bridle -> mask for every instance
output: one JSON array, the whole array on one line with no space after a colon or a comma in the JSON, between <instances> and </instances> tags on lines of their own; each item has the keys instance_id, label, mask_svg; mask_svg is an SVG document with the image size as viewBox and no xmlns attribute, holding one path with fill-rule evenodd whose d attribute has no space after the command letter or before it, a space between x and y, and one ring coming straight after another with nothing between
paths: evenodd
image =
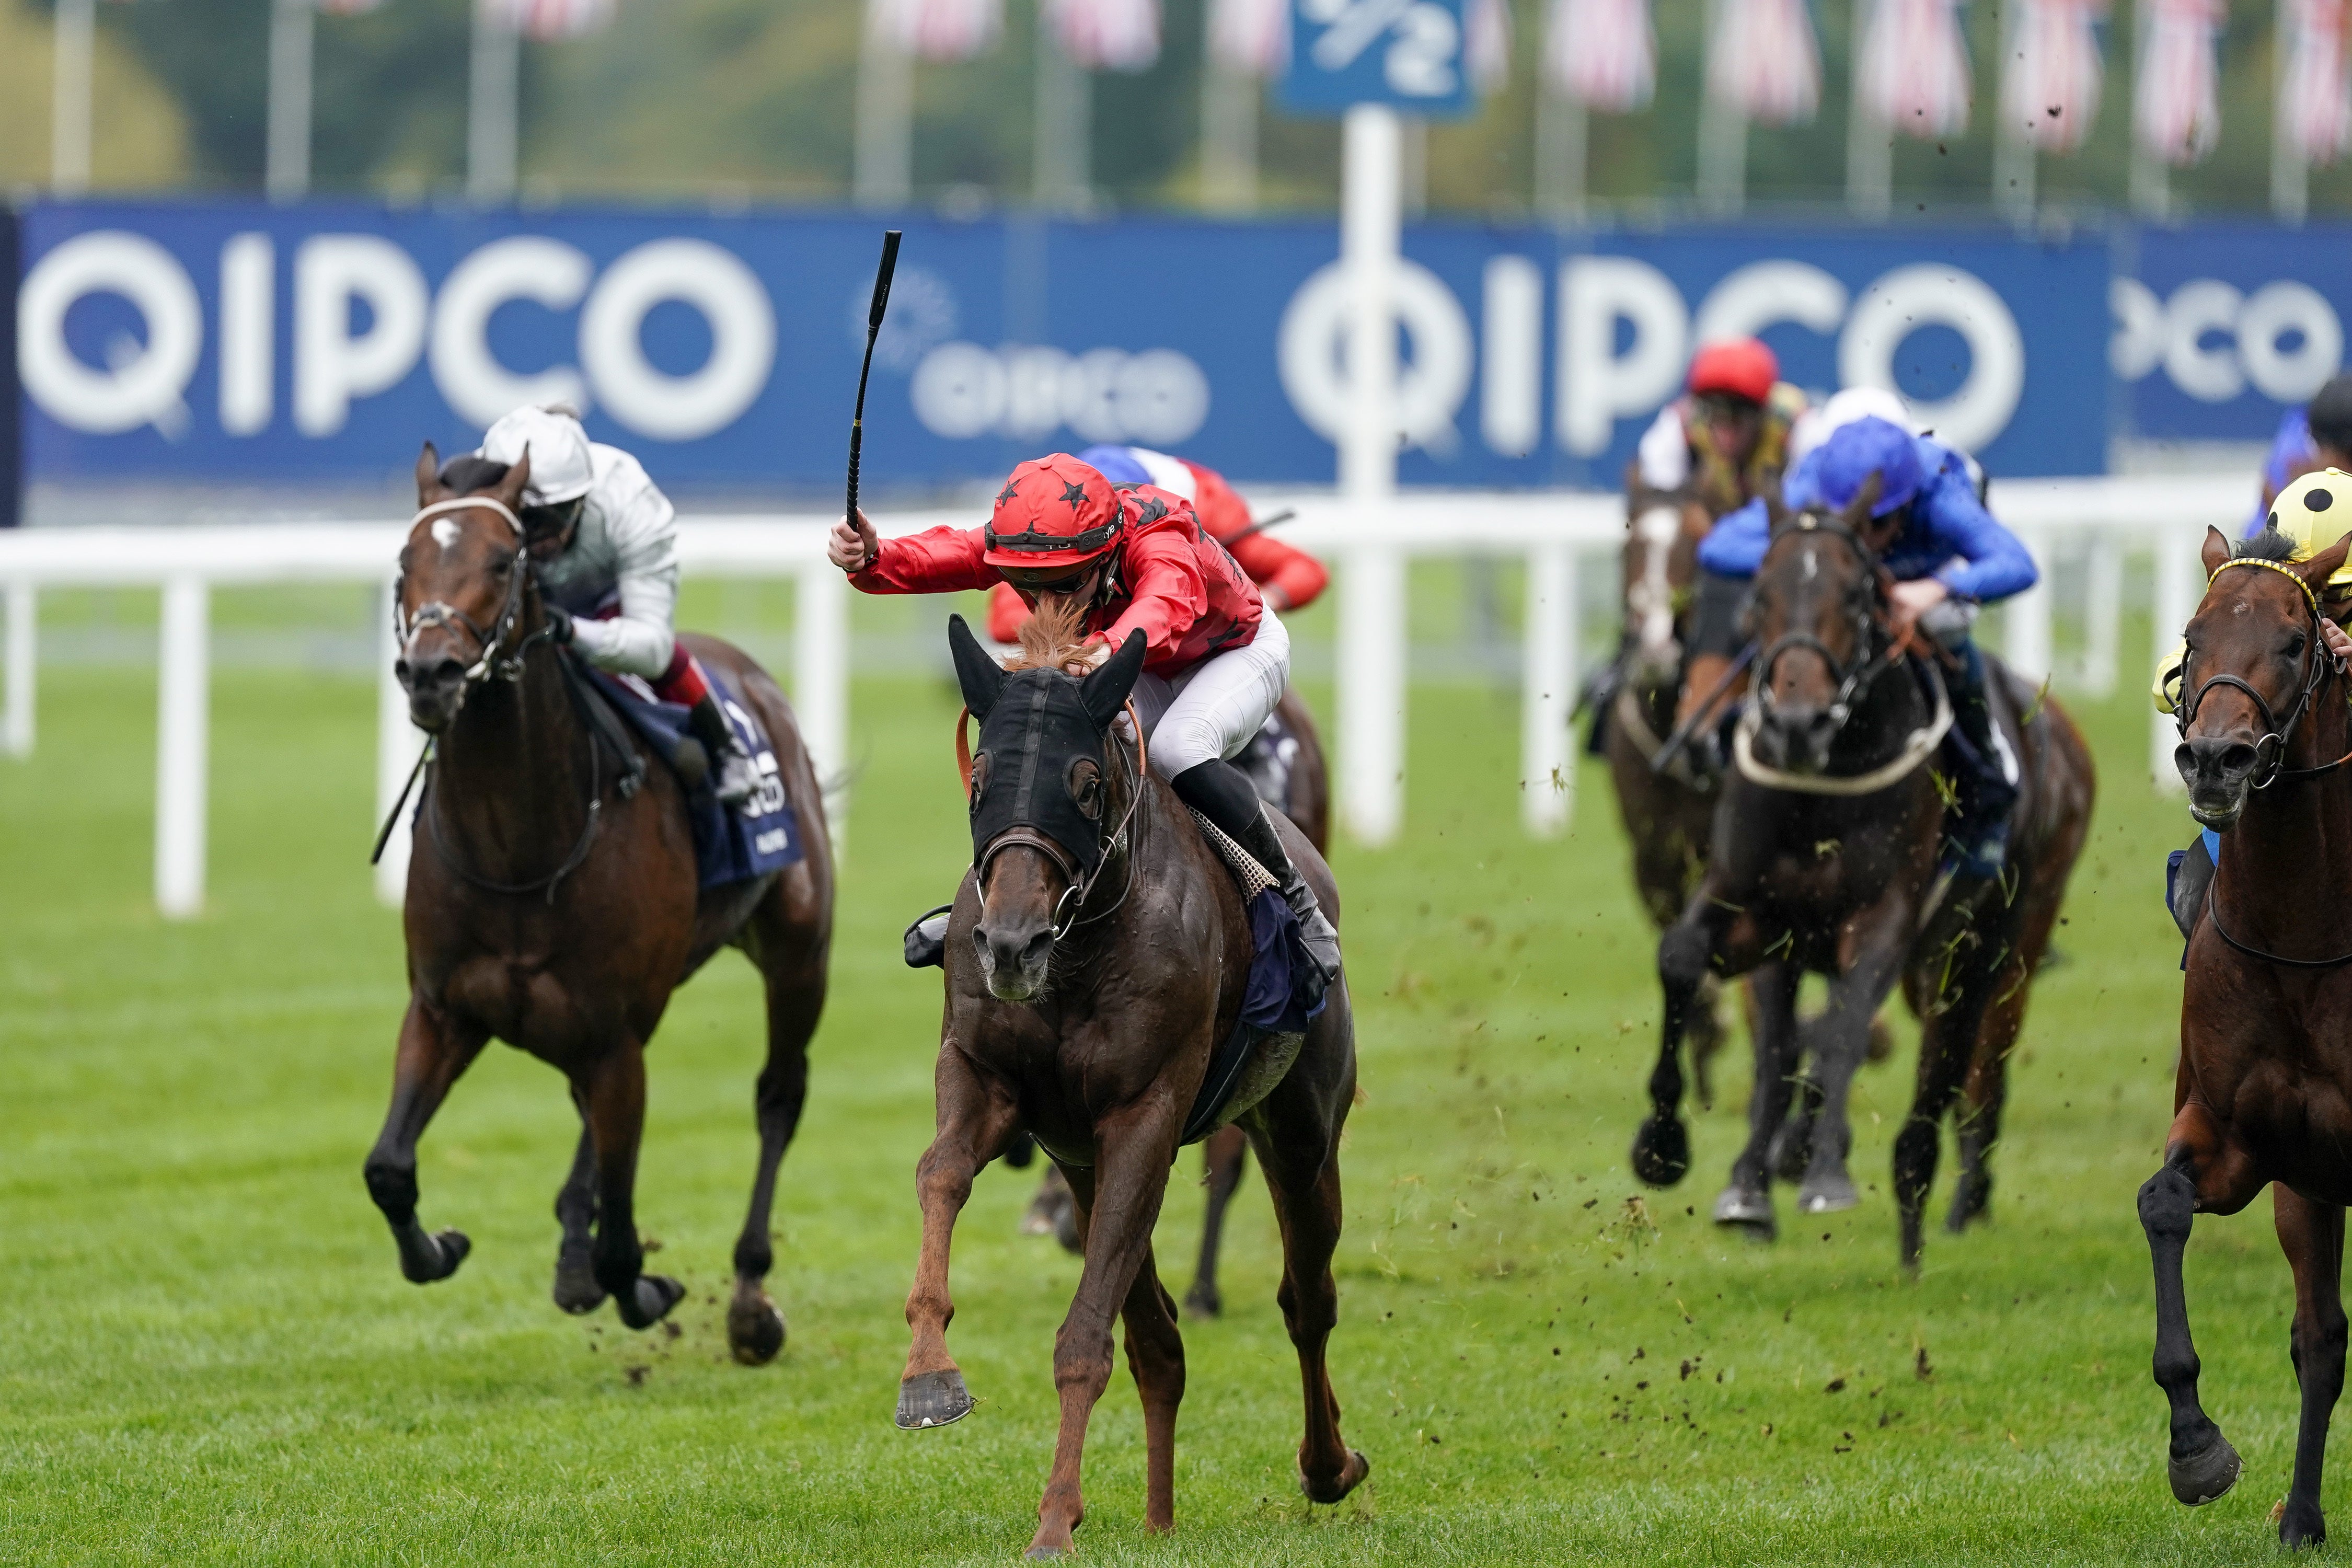
<instances>
[{"instance_id":1,"label":"bridle","mask_svg":"<svg viewBox=\"0 0 2352 1568\"><path fill-rule=\"evenodd\" d=\"M441 626L462 631L476 642L478 659L463 672L463 687L467 689L494 676L509 682L520 680L524 658L531 643L551 637L552 628L544 628L506 657L499 655L521 612L530 563L523 524L505 503L491 496L467 496L437 501L421 508L411 520L410 530L431 517L473 510L489 510L508 523L515 534L515 552L509 562L508 595L491 626L485 628L446 601L431 601L406 614L397 589L393 598L394 634L403 659L410 657L415 638L429 626Z\"/></svg>"},{"instance_id":2,"label":"bridle","mask_svg":"<svg viewBox=\"0 0 2352 1568\"><path fill-rule=\"evenodd\" d=\"M1779 658L1791 651L1808 651L1822 660L1837 686L1827 710L1833 735L1843 731L1853 716L1855 700L1903 655L1904 644L1885 637L1875 616L1878 555L1853 530L1835 521L1807 513L1790 525L1792 531L1832 535L1853 548L1874 589L1867 599L1856 603L1853 611L1857 653L1851 661L1841 659L1821 638L1802 630L1787 631L1764 648L1757 662L1753 682L1761 716L1773 714L1772 676Z\"/></svg>"},{"instance_id":3,"label":"bridle","mask_svg":"<svg viewBox=\"0 0 2352 1568\"><path fill-rule=\"evenodd\" d=\"M1066 847L1035 828L1015 824L996 836L983 849L975 865L975 888L984 886L989 868L998 853L1019 845L1040 852L1065 876L1066 889L1055 906L1050 941L1058 944L1076 925L1092 923L1116 911L1123 903L1133 885L1133 858L1125 855L1126 873L1118 900L1093 914L1081 914L1096 883L1115 855L1126 846L1129 827L1148 786L1147 747L1140 721L1130 700L1124 707L1136 741L1136 773L1128 804L1117 826L1101 837L1095 868L1083 874ZM967 726L969 709L961 710L956 724L956 751L959 772L966 800L971 797L972 762Z\"/></svg>"},{"instance_id":4,"label":"bridle","mask_svg":"<svg viewBox=\"0 0 2352 1568\"><path fill-rule=\"evenodd\" d=\"M2247 679L2227 671L2211 676L2192 689L2187 700L2176 708L2177 727L2184 741L2205 696L2216 687L2231 687L2243 692L2256 708L2265 731L2255 743L2256 765L2249 780L2251 788L2263 789L2282 779L2296 781L2329 774L2352 760L2352 752L2312 768L2293 769L2283 766L2294 732L2335 663L2327 653L2320 627L2325 616L2315 589L2286 563L2252 557L2227 560L2209 576L2208 590L2223 571L2240 567L2270 570L2286 577L2300 590L2313 618L2305 655L2309 662L2298 696L2284 724L2279 722L2267 699ZM2187 659L2182 666L2185 685Z\"/></svg>"}]
</instances>

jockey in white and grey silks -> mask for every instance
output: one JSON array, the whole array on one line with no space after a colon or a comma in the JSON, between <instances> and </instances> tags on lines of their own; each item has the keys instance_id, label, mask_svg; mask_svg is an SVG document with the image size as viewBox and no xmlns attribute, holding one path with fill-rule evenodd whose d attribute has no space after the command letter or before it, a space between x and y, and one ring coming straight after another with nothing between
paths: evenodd
<instances>
[{"instance_id":1,"label":"jockey in white and grey silks","mask_svg":"<svg viewBox=\"0 0 2352 1568\"><path fill-rule=\"evenodd\" d=\"M660 698L688 709L690 729L710 758L712 785L719 800L734 805L750 798L759 783L757 771L734 737L704 670L677 640L674 626L677 578L675 510L633 455L590 440L578 417L567 408L523 406L490 426L474 460L497 465L500 474L529 452L531 476L520 513L556 642L569 644L593 666L645 679Z\"/></svg>"}]
</instances>

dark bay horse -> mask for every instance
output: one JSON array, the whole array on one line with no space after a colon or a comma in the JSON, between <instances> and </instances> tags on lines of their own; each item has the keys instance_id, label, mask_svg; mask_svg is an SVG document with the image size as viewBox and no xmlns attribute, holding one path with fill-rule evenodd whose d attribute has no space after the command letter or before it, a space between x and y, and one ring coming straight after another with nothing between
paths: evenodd
<instances>
[{"instance_id":1,"label":"dark bay horse","mask_svg":"<svg viewBox=\"0 0 2352 1568\"><path fill-rule=\"evenodd\" d=\"M2302 1398L2292 1482L2277 1522L2285 1546L2316 1545L2326 1537L2320 1494L2327 1426L2346 1375L2347 1319L2341 1298L2345 1205L2352 1201L2352 914L2340 895L2352 878L2352 728L2343 675L2322 644L2320 618L2345 615L2342 599L2323 606L2328 579L2345 563L2350 535L2303 563L2274 532L2232 544L2212 530L2202 547L2210 585L2188 631L2177 759L2197 821L2223 834L2223 850L2188 948L2174 1115L2161 1168L2138 1192L2138 1209L2154 1259L2157 1329L2153 1374L2170 1402L2168 1478L2177 1499L2194 1507L2227 1493L2242 1472L2239 1455L2201 1407L2183 1285L2183 1257L2196 1213L2235 1214L2271 1185L2276 1233L2294 1277L2295 1303L2288 1342Z\"/></svg>"},{"instance_id":2,"label":"dark bay horse","mask_svg":"<svg viewBox=\"0 0 2352 1568\"><path fill-rule=\"evenodd\" d=\"M394 1233L404 1277L420 1285L453 1275L470 1249L462 1231L426 1232L417 1219L416 1142L453 1084L494 1035L563 1072L583 1127L575 1159L554 1205L562 1228L553 1298L567 1312L589 1312L609 1294L628 1327L650 1328L684 1295L677 1280L644 1273L632 1196L646 1102L645 1050L674 991L722 945L738 945L763 973L768 1019L767 1058L753 1096L759 1143L749 1215L735 1250L729 1339L739 1360L761 1364L782 1348L786 1324L762 1283L772 1263L769 1222L775 1173L803 1107L807 1044L824 1004L834 887L821 792L783 694L751 658L714 638L686 639L706 667L725 671L768 732L803 838L803 859L768 878L698 890L694 849L677 782L666 766L646 760L634 794L615 789L621 762L588 723L558 661L517 516L530 470L457 458L446 484L429 444L416 468L421 511L402 551L397 601L403 640L396 669L416 724L434 734L434 758L419 811L404 911L410 1002L400 1033L390 1111L363 1173Z\"/></svg>"},{"instance_id":3,"label":"dark bay horse","mask_svg":"<svg viewBox=\"0 0 2352 1568\"><path fill-rule=\"evenodd\" d=\"M950 637L966 705L981 725L971 782L975 868L961 884L946 940L946 1004L936 1077L937 1135L917 1168L924 1234L907 1316L913 1335L896 1417L908 1429L948 1424L970 1413L973 1400L946 1345L951 1231L978 1171L1026 1129L1061 1168L1076 1194L1085 1268L1054 1352L1062 1422L1031 1556L1066 1553L1082 1516L1080 1462L1088 1420L1113 1372L1112 1319L1124 1316L1127 1355L1144 1406L1149 1530L1173 1528L1174 1426L1186 1377L1174 1303L1159 1279L1150 1240L1184 1124L1216 1051L1238 1018L1254 947L1250 922L1233 878L1172 792L1115 723L1143 660L1141 633L1083 679L1066 672L1067 643L1011 673L999 667L956 618ZM1313 1502L1338 1502L1369 1473L1368 1461L1346 1447L1324 1358L1339 1305L1330 1264L1342 1220L1338 1148L1357 1079L1345 981L1335 984L1292 1060L1260 1063L1229 1106L1256 1152L1279 1218L1286 1266L1278 1299L1301 1365L1307 1425L1297 1458L1301 1489ZM1328 911L1339 908L1330 873L1301 833L1277 818L1286 847ZM1046 830L1075 834L1083 820L1087 842L1074 847ZM1056 640L1040 618L1038 647Z\"/></svg>"},{"instance_id":4,"label":"dark bay horse","mask_svg":"<svg viewBox=\"0 0 2352 1568\"><path fill-rule=\"evenodd\" d=\"M1715 1219L1769 1237L1776 1226L1769 1184L1802 1056L1793 1005L1802 973L1827 975L1830 1006L1806 1033L1820 1107L1798 1201L1808 1214L1853 1207L1859 1198L1848 1172L1847 1091L1867 1049L1871 1019L1899 978L1924 1027L1913 1104L1895 1143L1894 1171L1904 1267L1916 1269L1945 1112L1965 1093L1958 1126L1963 1171L1949 1222L1956 1230L1984 1213L2006 1091L2006 1065L2073 867L2087 835L2095 774L2085 743L2060 708L1988 659L1992 708L2021 768L2007 876L1954 898L1937 874L1945 805L1929 762L1951 720L1939 680L1927 691L1889 632L1885 577L1877 562L1886 523L1872 526L1874 479L1839 517L1811 514L1778 525L1756 583L1752 629L1764 648L1717 816L1706 872L1658 950L1664 1004L1661 1049L1633 1157L1636 1173L1655 1186L1679 1182L1689 1163L1678 1048L1706 976L1752 973L1758 1009L1749 1137L1714 1209Z\"/></svg>"},{"instance_id":5,"label":"dark bay horse","mask_svg":"<svg viewBox=\"0 0 2352 1568\"><path fill-rule=\"evenodd\" d=\"M1321 854L1328 856L1329 805L1328 765L1311 714L1294 689L1286 689L1276 711L1286 746L1285 756L1262 759L1258 750L1270 745L1270 736L1264 731L1237 762L1257 784L1262 798L1287 816ZM1245 1131L1231 1123L1210 1135L1202 1145L1206 1203L1193 1282L1182 1300L1184 1310L1205 1317L1221 1315L1223 1299L1217 1278L1225 1213L1244 1173L1248 1142ZM1082 1252L1070 1188L1050 1162L1024 1227L1055 1234L1067 1251Z\"/></svg>"}]
</instances>

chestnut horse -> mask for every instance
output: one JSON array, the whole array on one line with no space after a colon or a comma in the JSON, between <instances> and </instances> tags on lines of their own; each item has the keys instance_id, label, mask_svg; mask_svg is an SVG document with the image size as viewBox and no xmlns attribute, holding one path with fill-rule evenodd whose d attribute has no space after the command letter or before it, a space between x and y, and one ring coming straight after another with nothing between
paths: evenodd
<instances>
[{"instance_id":1,"label":"chestnut horse","mask_svg":"<svg viewBox=\"0 0 2352 1568\"><path fill-rule=\"evenodd\" d=\"M1759 1011L1749 1137L1714 1209L1715 1219L1769 1237L1776 1229L1769 1181L1801 1065L1794 998L1803 972L1828 976L1830 1006L1807 1032L1822 1108L1799 1193L1801 1212L1832 1212L1859 1202L1848 1168L1847 1091L1866 1051L1872 1017L1899 978L1924 1029L1913 1106L1895 1141L1894 1169L1904 1268L1916 1269L1944 1115L1965 1092L1958 1125L1963 1170L1949 1224L1956 1231L1984 1212L2006 1090L2006 1064L2073 866L2087 836L2094 773L2083 738L2059 708L1988 658L1990 705L2021 767L2007 876L1951 898L1937 872L1945 806L1928 763L1950 721L1939 679L1931 698L1888 630L1885 575L1877 562L1887 524L1872 522L1874 479L1836 519L1815 513L1779 523L1758 575L1752 616L1759 642L1754 700L1740 725L1705 876L1658 949L1664 1012L1661 1047L1633 1158L1637 1175L1656 1186L1679 1182L1688 1166L1678 1048L1706 975L1751 973Z\"/></svg>"},{"instance_id":2,"label":"chestnut horse","mask_svg":"<svg viewBox=\"0 0 2352 1568\"><path fill-rule=\"evenodd\" d=\"M1142 747L1115 723L1144 658L1139 631L1097 670L1074 678L1048 614L1030 623L1031 662L1008 673L952 618L950 640L966 705L980 724L971 796L975 821L1007 821L976 840L945 939L946 1000L936 1076L937 1135L917 1167L923 1242L906 1314L913 1336L895 1417L903 1429L944 1426L970 1413L973 1400L946 1345L951 1230L979 1170L1026 1129L1061 1168L1076 1194L1086 1263L1053 1355L1062 1420L1031 1556L1066 1553L1083 1515L1079 1468L1088 1420L1113 1372L1112 1319L1124 1316L1128 1358L1144 1406L1148 1529L1173 1529L1174 1427L1186 1376L1174 1303L1159 1279L1150 1239L1180 1141L1215 1052L1238 1020L1255 950L1250 920L1233 878L1168 784L1145 768ZM1369 1473L1368 1461L1345 1445L1325 1361L1339 1301L1330 1266L1342 1219L1338 1150L1357 1080L1350 1011L1344 980L1334 984L1292 1060L1255 1063L1226 1111L1247 1131L1277 1212L1286 1258L1278 1299L1299 1359L1307 1423L1297 1458L1301 1489L1312 1502L1338 1502ZM1286 848L1328 911L1339 909L1330 873L1302 834L1277 816ZM1072 847L1045 829L1071 835L1088 823L1089 842Z\"/></svg>"},{"instance_id":3,"label":"chestnut horse","mask_svg":"<svg viewBox=\"0 0 2352 1568\"><path fill-rule=\"evenodd\" d=\"M2158 1321L2152 1373L2170 1402L2168 1479L2178 1500L2194 1507L2227 1493L2241 1473L2239 1455L2201 1407L2183 1286L2183 1256L2196 1213L2236 1214L2270 1184L2277 1235L2294 1277L2295 1305L2288 1342L2302 1400L2291 1487L2277 1519L2282 1542L2297 1548L2325 1540L2320 1495L2327 1426L2346 1375L2347 1319L2341 1298L2345 1207L2352 1196L2352 1055L2343 1043L2352 1010L2352 917L2335 895L2352 879L2352 730L2344 676L2321 642L2321 616L2344 615L2343 602L2323 606L2328 579L2344 564L2352 534L2302 563L2281 535L2266 532L2235 545L2210 530L2202 548L2210 585L2187 633L2177 759L2198 822L2223 834L2223 848L2187 952L2174 1114L2160 1170L2139 1189L2138 1210L2153 1256Z\"/></svg>"},{"instance_id":4,"label":"chestnut horse","mask_svg":"<svg viewBox=\"0 0 2352 1568\"><path fill-rule=\"evenodd\" d=\"M530 471L459 458L444 478L428 444L416 469L421 510L400 556L398 675L415 722L435 737L404 902L410 999L400 1034L390 1110L363 1174L394 1236L404 1277L420 1285L450 1277L470 1250L462 1231L426 1232L417 1219L416 1143L446 1095L493 1035L563 1072L583 1125L576 1157L554 1205L562 1228L553 1298L568 1312L592 1311L609 1294L629 1328L649 1329L684 1295L677 1280L644 1273L632 1196L646 1102L644 1052L673 992L723 944L739 946L763 973L768 1056L753 1097L759 1143L749 1215L734 1252L736 1279L727 1323L735 1356L751 1365L771 1361L784 1342L785 1321L763 1288L772 1259L768 1223L776 1171L803 1108L807 1044L824 1000L834 886L820 789L784 695L750 658L714 638L684 639L708 668L723 670L766 731L802 837L803 859L767 878L701 889L679 782L641 752L622 760L590 721L552 644L517 515ZM643 784L619 789L625 771Z\"/></svg>"}]
</instances>

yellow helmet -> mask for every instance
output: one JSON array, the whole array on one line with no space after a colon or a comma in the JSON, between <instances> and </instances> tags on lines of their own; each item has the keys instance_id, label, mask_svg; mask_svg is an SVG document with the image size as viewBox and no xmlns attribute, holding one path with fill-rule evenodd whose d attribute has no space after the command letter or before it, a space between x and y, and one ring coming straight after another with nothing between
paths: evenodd
<instances>
[{"instance_id":1,"label":"yellow helmet","mask_svg":"<svg viewBox=\"0 0 2352 1568\"><path fill-rule=\"evenodd\" d=\"M2352 473L2331 468L2299 476L2281 489L2264 522L2294 542L2295 561L2305 560L2328 547L2352 530ZM2329 578L2329 588L2352 588L2352 555L2347 555L2347 564Z\"/></svg>"}]
</instances>

